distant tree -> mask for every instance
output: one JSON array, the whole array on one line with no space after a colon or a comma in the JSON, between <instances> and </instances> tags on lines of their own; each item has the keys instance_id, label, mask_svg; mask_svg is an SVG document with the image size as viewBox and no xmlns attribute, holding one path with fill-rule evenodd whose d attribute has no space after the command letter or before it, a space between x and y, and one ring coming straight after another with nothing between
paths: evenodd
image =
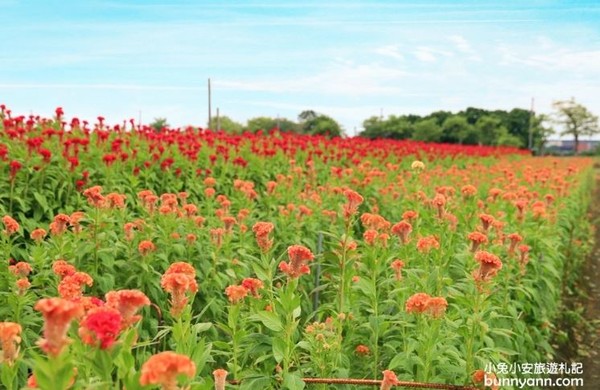
<instances>
[{"instance_id":1,"label":"distant tree","mask_svg":"<svg viewBox=\"0 0 600 390\"><path fill-rule=\"evenodd\" d=\"M162 118L154 118L153 123L152 121L149 125L155 132L159 132L164 128L169 128L169 123L168 125L167 120L168 119L160 117Z\"/></svg>"},{"instance_id":2,"label":"distant tree","mask_svg":"<svg viewBox=\"0 0 600 390\"><path fill-rule=\"evenodd\" d=\"M431 118L435 119L437 124L441 126L449 117L453 116L452 112L446 111L441 110L439 111L435 111L421 119L431 119Z\"/></svg>"},{"instance_id":3,"label":"distant tree","mask_svg":"<svg viewBox=\"0 0 600 390\"><path fill-rule=\"evenodd\" d=\"M396 116L392 115L385 119L375 116L373 116L363 121L363 131L359 133L359 136L372 139L378 138L401 139L406 139L411 137L413 124L404 116Z\"/></svg>"},{"instance_id":4,"label":"distant tree","mask_svg":"<svg viewBox=\"0 0 600 390\"><path fill-rule=\"evenodd\" d=\"M494 141L493 145L498 146L502 146L523 147L524 145L523 140L519 137L510 133L504 126L498 128L496 134L496 138Z\"/></svg>"},{"instance_id":5,"label":"distant tree","mask_svg":"<svg viewBox=\"0 0 600 390\"><path fill-rule=\"evenodd\" d=\"M304 122L316 119L318 115L315 111L311 110L303 110L298 116L298 121L300 122Z\"/></svg>"},{"instance_id":6,"label":"distant tree","mask_svg":"<svg viewBox=\"0 0 600 390\"><path fill-rule=\"evenodd\" d=\"M243 133L243 126L241 123L237 122L226 116L223 115L218 117L212 117L209 124L209 128L216 131L222 130L228 133L239 134Z\"/></svg>"},{"instance_id":7,"label":"distant tree","mask_svg":"<svg viewBox=\"0 0 600 390\"><path fill-rule=\"evenodd\" d=\"M461 114L465 116L470 124L475 125L476 123L481 117L489 115L489 112L485 110L477 108L471 107L469 107L464 111L458 113Z\"/></svg>"},{"instance_id":8,"label":"distant tree","mask_svg":"<svg viewBox=\"0 0 600 390\"><path fill-rule=\"evenodd\" d=\"M337 137L342 135L343 133L341 126L332 118L326 115L318 114L311 110L306 110L299 114L298 118L301 131L303 134L318 135L328 135L331 137Z\"/></svg>"},{"instance_id":9,"label":"distant tree","mask_svg":"<svg viewBox=\"0 0 600 390\"><path fill-rule=\"evenodd\" d=\"M508 130L503 126L501 120L495 116L487 115L481 115L475 124L475 128L476 128L479 134L480 143L487 145L497 145L500 137L508 134Z\"/></svg>"},{"instance_id":10,"label":"distant tree","mask_svg":"<svg viewBox=\"0 0 600 390\"><path fill-rule=\"evenodd\" d=\"M255 117L257 118L252 118L247 121L247 129L252 132L256 132L260 130L267 131L274 129L278 129L282 132L299 132L300 128L297 123L292 121L285 118L259 117Z\"/></svg>"},{"instance_id":11,"label":"distant tree","mask_svg":"<svg viewBox=\"0 0 600 390\"><path fill-rule=\"evenodd\" d=\"M535 116L531 111L519 108L515 108L508 112L504 111L499 112L495 111L495 115L501 118L503 126L507 129L509 134L518 137L521 141L521 146L527 146L529 143L529 134L530 120L533 121Z\"/></svg>"},{"instance_id":12,"label":"distant tree","mask_svg":"<svg viewBox=\"0 0 600 390\"><path fill-rule=\"evenodd\" d=\"M538 154L543 155L544 153L544 148L550 136L556 132L552 126L551 128L552 121L549 115L540 114L542 115L537 115L532 118L532 122L533 144L534 149L538 151Z\"/></svg>"},{"instance_id":13,"label":"distant tree","mask_svg":"<svg viewBox=\"0 0 600 390\"><path fill-rule=\"evenodd\" d=\"M591 136L600 132L598 121L598 117L592 114L587 108L580 104L575 102L574 98L563 101L557 101L552 104L556 111L554 115L554 123L564 126L561 135L571 135L574 139L574 150L576 154L579 149L579 139L583 136Z\"/></svg>"},{"instance_id":14,"label":"distant tree","mask_svg":"<svg viewBox=\"0 0 600 390\"><path fill-rule=\"evenodd\" d=\"M443 134L443 130L441 126L439 126L435 118L428 118L430 119L425 119L419 122L414 125L414 131L412 135L412 140L431 142L440 142Z\"/></svg>"},{"instance_id":15,"label":"distant tree","mask_svg":"<svg viewBox=\"0 0 600 390\"><path fill-rule=\"evenodd\" d=\"M446 118L443 123L442 126L443 133L441 139L442 142L465 144L477 144L479 141L479 134L473 125L469 124L465 116L461 115L451 115Z\"/></svg>"}]
</instances>

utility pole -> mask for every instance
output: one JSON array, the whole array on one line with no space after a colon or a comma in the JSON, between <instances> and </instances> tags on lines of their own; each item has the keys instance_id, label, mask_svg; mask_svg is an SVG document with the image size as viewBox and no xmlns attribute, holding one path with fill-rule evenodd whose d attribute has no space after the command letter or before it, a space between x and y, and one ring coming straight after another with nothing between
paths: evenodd
<instances>
[{"instance_id":1,"label":"utility pole","mask_svg":"<svg viewBox=\"0 0 600 390\"><path fill-rule=\"evenodd\" d=\"M533 134L532 130L534 111L534 99L532 96L531 101L531 103L529 119L529 137L528 148L531 152L533 149Z\"/></svg>"},{"instance_id":2,"label":"utility pole","mask_svg":"<svg viewBox=\"0 0 600 390\"><path fill-rule=\"evenodd\" d=\"M212 102L211 91L211 80L212 79L208 78L208 123L207 127L210 128L212 119L212 110L211 106Z\"/></svg>"}]
</instances>

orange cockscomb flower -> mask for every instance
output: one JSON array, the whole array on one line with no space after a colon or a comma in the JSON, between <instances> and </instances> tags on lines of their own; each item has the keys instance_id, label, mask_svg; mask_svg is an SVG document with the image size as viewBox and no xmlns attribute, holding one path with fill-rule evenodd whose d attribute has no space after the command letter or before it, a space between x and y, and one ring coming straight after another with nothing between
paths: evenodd
<instances>
[{"instance_id":1,"label":"orange cockscomb flower","mask_svg":"<svg viewBox=\"0 0 600 390\"><path fill-rule=\"evenodd\" d=\"M19 296L20 295L24 295L26 291L31 285L31 284L27 278L21 278L16 281L16 284Z\"/></svg>"},{"instance_id":2,"label":"orange cockscomb flower","mask_svg":"<svg viewBox=\"0 0 600 390\"><path fill-rule=\"evenodd\" d=\"M497 390L501 387L499 387L497 378L495 374L490 372L486 372L480 369L475 371L472 377L473 382L477 385L481 386L482 385L488 386L492 390ZM491 386L487 385L491 382Z\"/></svg>"},{"instance_id":3,"label":"orange cockscomb flower","mask_svg":"<svg viewBox=\"0 0 600 390\"><path fill-rule=\"evenodd\" d=\"M61 298L72 300L75 300L82 297L82 290L85 285L91 287L93 284L93 280L90 275L84 272L75 272L74 274L66 276L61 280L58 286L58 291Z\"/></svg>"},{"instance_id":4,"label":"orange cockscomb flower","mask_svg":"<svg viewBox=\"0 0 600 390\"><path fill-rule=\"evenodd\" d=\"M417 243L417 250L422 253L427 253L431 251L433 249L439 249L440 245L438 239L434 236L427 236L419 239Z\"/></svg>"},{"instance_id":5,"label":"orange cockscomb flower","mask_svg":"<svg viewBox=\"0 0 600 390\"><path fill-rule=\"evenodd\" d=\"M0 356L0 364L5 363L11 366L17 358L19 350L19 345L21 341L21 334L22 328L20 324L11 322L0 322L0 344L3 353Z\"/></svg>"},{"instance_id":6,"label":"orange cockscomb flower","mask_svg":"<svg viewBox=\"0 0 600 390\"><path fill-rule=\"evenodd\" d=\"M186 295L188 292L193 294L198 291L198 286L195 277L195 269L190 264L183 262L176 262L169 267L161 279L161 287L171 295L171 313L174 317L180 315L188 301L188 297Z\"/></svg>"},{"instance_id":7,"label":"orange cockscomb flower","mask_svg":"<svg viewBox=\"0 0 600 390\"><path fill-rule=\"evenodd\" d=\"M225 292L228 298L230 303L236 304L238 303L244 298L248 295L248 289L247 289L242 285L229 285L225 290Z\"/></svg>"},{"instance_id":8,"label":"orange cockscomb flower","mask_svg":"<svg viewBox=\"0 0 600 390\"><path fill-rule=\"evenodd\" d=\"M72 275L76 273L76 268L72 265L63 260L58 260L53 263L53 264L52 268L54 273L61 278L61 280L68 276Z\"/></svg>"},{"instance_id":9,"label":"orange cockscomb flower","mask_svg":"<svg viewBox=\"0 0 600 390\"><path fill-rule=\"evenodd\" d=\"M358 211L358 207L363 203L364 199L360 194L350 189L345 189L343 194L346 198L347 202L343 206L343 214L345 219L348 219Z\"/></svg>"},{"instance_id":10,"label":"orange cockscomb flower","mask_svg":"<svg viewBox=\"0 0 600 390\"><path fill-rule=\"evenodd\" d=\"M215 384L215 390L224 390L225 388L226 382L226 378L228 374L227 370L221 369L217 369L213 371L213 375Z\"/></svg>"},{"instance_id":11,"label":"orange cockscomb flower","mask_svg":"<svg viewBox=\"0 0 600 390\"><path fill-rule=\"evenodd\" d=\"M59 214L54 217L54 218L53 222L49 224L50 233L55 236L63 234L67 229L70 222L70 216L63 214Z\"/></svg>"},{"instance_id":12,"label":"orange cockscomb flower","mask_svg":"<svg viewBox=\"0 0 600 390\"><path fill-rule=\"evenodd\" d=\"M274 225L269 222L256 222L252 228L252 231L255 233L256 241L262 252L266 253L270 250L273 244L273 240L269 237L270 233L274 230Z\"/></svg>"},{"instance_id":13,"label":"orange cockscomb flower","mask_svg":"<svg viewBox=\"0 0 600 390\"><path fill-rule=\"evenodd\" d=\"M442 218L444 214L444 205L445 207L447 201L445 196L441 193L437 193L434 197L431 202L431 204L437 208L438 214L438 218Z\"/></svg>"},{"instance_id":14,"label":"orange cockscomb flower","mask_svg":"<svg viewBox=\"0 0 600 390\"><path fill-rule=\"evenodd\" d=\"M165 351L152 356L142 365L141 372L140 383L142 386L153 385L160 385L163 390L177 390L177 378L184 375L191 379L196 375L196 368L194 363L189 357L169 351Z\"/></svg>"},{"instance_id":15,"label":"orange cockscomb flower","mask_svg":"<svg viewBox=\"0 0 600 390\"><path fill-rule=\"evenodd\" d=\"M122 194L115 193L111 193L106 196L106 204L108 208L115 209L124 209L125 205L126 195Z\"/></svg>"},{"instance_id":16,"label":"orange cockscomb flower","mask_svg":"<svg viewBox=\"0 0 600 390\"><path fill-rule=\"evenodd\" d=\"M82 306L76 303L60 298L47 298L39 300L35 305L34 309L42 313L44 319L43 338L39 340L38 344L44 352L52 356L57 356L68 343L67 333L72 320L83 315L84 310Z\"/></svg>"},{"instance_id":17,"label":"orange cockscomb flower","mask_svg":"<svg viewBox=\"0 0 600 390\"><path fill-rule=\"evenodd\" d=\"M519 259L519 263L520 269L522 274L525 274L525 268L529 261L529 252L531 248L527 245L519 245L518 249L520 253Z\"/></svg>"},{"instance_id":18,"label":"orange cockscomb flower","mask_svg":"<svg viewBox=\"0 0 600 390\"><path fill-rule=\"evenodd\" d=\"M117 291L110 291L105 295L106 301L106 305L115 309L118 310L122 317L122 325L124 328L132 325L141 319L141 316L136 314L143 306L147 306L151 304L150 300L142 291L136 290L121 290Z\"/></svg>"},{"instance_id":19,"label":"orange cockscomb flower","mask_svg":"<svg viewBox=\"0 0 600 390\"><path fill-rule=\"evenodd\" d=\"M375 245L375 241L378 236L378 232L376 230L372 229L367 229L363 234L363 238L366 244L370 246L371 246Z\"/></svg>"},{"instance_id":20,"label":"orange cockscomb flower","mask_svg":"<svg viewBox=\"0 0 600 390\"><path fill-rule=\"evenodd\" d=\"M486 235L480 232L476 231L468 234L468 238L471 242L472 243L471 250L473 253L477 251L480 245L485 244L489 241Z\"/></svg>"},{"instance_id":21,"label":"orange cockscomb flower","mask_svg":"<svg viewBox=\"0 0 600 390\"><path fill-rule=\"evenodd\" d=\"M402 260L396 259L391 263L391 267L394 271L395 275L395 279L399 281L400 280L402 279L402 272L401 274L402 269L405 265L405 264Z\"/></svg>"},{"instance_id":22,"label":"orange cockscomb flower","mask_svg":"<svg viewBox=\"0 0 600 390\"><path fill-rule=\"evenodd\" d=\"M293 278L297 278L303 274L310 274L310 269L307 264L307 262L312 261L314 257L313 253L307 248L301 245L291 245L287 250L289 261L287 263L282 261L279 265L279 269L290 277Z\"/></svg>"},{"instance_id":23,"label":"orange cockscomb flower","mask_svg":"<svg viewBox=\"0 0 600 390\"><path fill-rule=\"evenodd\" d=\"M264 283L260 280L255 278L245 278L242 282L242 286L246 288L253 296L257 298L261 296L258 294L258 290L263 288L264 287Z\"/></svg>"},{"instance_id":24,"label":"orange cockscomb flower","mask_svg":"<svg viewBox=\"0 0 600 390\"><path fill-rule=\"evenodd\" d=\"M432 297L425 293L416 293L407 300L406 305L406 311L409 313L425 313L430 315L434 318L440 318L445 312L448 304L445 298L441 297Z\"/></svg>"},{"instance_id":25,"label":"orange cockscomb flower","mask_svg":"<svg viewBox=\"0 0 600 390\"><path fill-rule=\"evenodd\" d=\"M483 214L483 213L479 215L479 219L480 219L482 225L482 229L484 232L494 223L495 219L493 216L487 214Z\"/></svg>"},{"instance_id":26,"label":"orange cockscomb flower","mask_svg":"<svg viewBox=\"0 0 600 390\"><path fill-rule=\"evenodd\" d=\"M360 356L367 356L370 354L370 350L367 345L360 344L355 347L355 353Z\"/></svg>"},{"instance_id":27,"label":"orange cockscomb flower","mask_svg":"<svg viewBox=\"0 0 600 390\"><path fill-rule=\"evenodd\" d=\"M393 234L399 237L403 244L404 244L408 243L409 239L409 235L412 231L412 226L408 221L404 220L401 221L392 226L391 230L392 234Z\"/></svg>"},{"instance_id":28,"label":"orange cockscomb flower","mask_svg":"<svg viewBox=\"0 0 600 390\"><path fill-rule=\"evenodd\" d=\"M139 243L138 248L139 253L143 256L145 256L152 252L156 251L156 246L152 243L153 242L148 240L144 240Z\"/></svg>"},{"instance_id":29,"label":"orange cockscomb flower","mask_svg":"<svg viewBox=\"0 0 600 390\"><path fill-rule=\"evenodd\" d=\"M5 228L4 233L9 236L17 232L20 228L20 226L18 222L10 216L7 215L2 218L3 224L4 222Z\"/></svg>"},{"instance_id":30,"label":"orange cockscomb flower","mask_svg":"<svg viewBox=\"0 0 600 390\"><path fill-rule=\"evenodd\" d=\"M30 233L31 240L32 239L37 243L39 243L46 237L47 233L45 229L39 228L34 230Z\"/></svg>"},{"instance_id":31,"label":"orange cockscomb flower","mask_svg":"<svg viewBox=\"0 0 600 390\"><path fill-rule=\"evenodd\" d=\"M210 237L211 242L218 248L222 247L223 239L224 235L226 234L226 230L223 228L214 228L209 231Z\"/></svg>"},{"instance_id":32,"label":"orange cockscomb flower","mask_svg":"<svg viewBox=\"0 0 600 390\"><path fill-rule=\"evenodd\" d=\"M80 224L81 220L85 218L85 213L84 213L80 211L76 211L71 214L69 218L69 223L73 228L73 233L77 233L81 232L82 228Z\"/></svg>"},{"instance_id":33,"label":"orange cockscomb flower","mask_svg":"<svg viewBox=\"0 0 600 390\"><path fill-rule=\"evenodd\" d=\"M9 267L9 271L14 275L21 278L25 278L32 272L32 268L28 263L24 262L18 262L14 265L10 265Z\"/></svg>"},{"instance_id":34,"label":"orange cockscomb flower","mask_svg":"<svg viewBox=\"0 0 600 390\"><path fill-rule=\"evenodd\" d=\"M98 208L104 207L106 199L102 194L102 186L93 186L83 191L83 195L87 198L88 203L92 206Z\"/></svg>"},{"instance_id":35,"label":"orange cockscomb flower","mask_svg":"<svg viewBox=\"0 0 600 390\"><path fill-rule=\"evenodd\" d=\"M445 298L441 297L432 297L426 301L424 311L428 314L435 318L440 318L445 312L448 304Z\"/></svg>"},{"instance_id":36,"label":"orange cockscomb flower","mask_svg":"<svg viewBox=\"0 0 600 390\"><path fill-rule=\"evenodd\" d=\"M407 313L423 313L426 309L426 305L427 301L431 298L428 294L424 293L417 293L408 298L405 306Z\"/></svg>"},{"instance_id":37,"label":"orange cockscomb flower","mask_svg":"<svg viewBox=\"0 0 600 390\"><path fill-rule=\"evenodd\" d=\"M417 212L413 210L409 210L405 212L404 212L402 216L402 219L410 223L410 222L415 220L417 219L419 215L418 212Z\"/></svg>"},{"instance_id":38,"label":"orange cockscomb flower","mask_svg":"<svg viewBox=\"0 0 600 390\"><path fill-rule=\"evenodd\" d=\"M466 185L461 188L461 192L464 198L469 198L475 196L477 193L477 189L475 186L471 185Z\"/></svg>"},{"instance_id":39,"label":"orange cockscomb flower","mask_svg":"<svg viewBox=\"0 0 600 390\"><path fill-rule=\"evenodd\" d=\"M481 265L478 269L474 271L473 276L476 281L485 281L489 280L494 277L497 273L502 267L502 263L498 256L485 251L480 251L475 254L475 260Z\"/></svg>"},{"instance_id":40,"label":"orange cockscomb flower","mask_svg":"<svg viewBox=\"0 0 600 390\"><path fill-rule=\"evenodd\" d=\"M394 386L398 385L400 383L396 375L393 371L389 370L385 370L381 373L383 373L383 381L382 379L380 390L389 390Z\"/></svg>"},{"instance_id":41,"label":"orange cockscomb flower","mask_svg":"<svg viewBox=\"0 0 600 390\"><path fill-rule=\"evenodd\" d=\"M120 313L117 309L107 306L102 306L91 309L80 323L79 334L83 342L88 345L100 347L102 349L108 349L113 345L123 327L121 326L123 319Z\"/></svg>"},{"instance_id":42,"label":"orange cockscomb flower","mask_svg":"<svg viewBox=\"0 0 600 390\"><path fill-rule=\"evenodd\" d=\"M508 251L509 255L513 256L516 247L519 243L523 241L523 237L520 234L516 233L512 233L508 235L508 237L510 241L510 245Z\"/></svg>"}]
</instances>

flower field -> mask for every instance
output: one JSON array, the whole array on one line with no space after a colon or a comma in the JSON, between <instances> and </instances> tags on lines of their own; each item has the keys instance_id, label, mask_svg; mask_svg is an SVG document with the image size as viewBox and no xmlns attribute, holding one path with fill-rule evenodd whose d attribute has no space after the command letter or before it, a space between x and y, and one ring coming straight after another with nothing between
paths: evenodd
<instances>
[{"instance_id":1,"label":"flower field","mask_svg":"<svg viewBox=\"0 0 600 390\"><path fill-rule=\"evenodd\" d=\"M377 385L386 390L404 380L481 387L487 364L548 361L554 352L550 343L562 297L587 249L590 225L585 221L592 183L592 159L533 158L516 149L306 136L282 133L232 135L191 128L156 132L131 121L108 127L100 116L94 124L66 117L60 107L52 119L17 116L1 105L0 146L0 370L0 382L5 389L145 389L304 388L303 378L383 379ZM355 388L350 385L318 384L316 388Z\"/></svg>"}]
</instances>

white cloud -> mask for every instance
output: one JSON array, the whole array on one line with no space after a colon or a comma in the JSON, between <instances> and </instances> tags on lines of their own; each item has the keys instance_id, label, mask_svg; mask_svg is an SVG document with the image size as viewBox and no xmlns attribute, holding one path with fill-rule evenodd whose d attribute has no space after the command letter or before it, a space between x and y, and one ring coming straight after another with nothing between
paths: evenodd
<instances>
[{"instance_id":1,"label":"white cloud","mask_svg":"<svg viewBox=\"0 0 600 390\"><path fill-rule=\"evenodd\" d=\"M287 78L252 81L244 80L215 80L215 86L234 90L282 93L300 92L346 96L359 96L385 94L395 94L401 92L397 82L407 77L408 73L398 68L384 66L378 63L356 64L348 61L344 62L338 62L330 65L320 72L314 75L295 78Z\"/></svg>"},{"instance_id":2,"label":"white cloud","mask_svg":"<svg viewBox=\"0 0 600 390\"><path fill-rule=\"evenodd\" d=\"M415 51L413 53L417 60L421 61L422 62L432 63L437 61L436 57L429 48L422 47L420 48L419 48Z\"/></svg>"},{"instance_id":3,"label":"white cloud","mask_svg":"<svg viewBox=\"0 0 600 390\"><path fill-rule=\"evenodd\" d=\"M503 65L524 65L548 71L589 72L590 78L597 78L598 64L600 64L600 49L578 50L565 47L555 47L551 49L547 41L545 46L533 51L530 46L522 47L503 45L499 46L498 51L501 57L500 62Z\"/></svg>"},{"instance_id":4,"label":"white cloud","mask_svg":"<svg viewBox=\"0 0 600 390\"><path fill-rule=\"evenodd\" d=\"M396 59L402 61L404 60L404 56L400 51L400 50L399 46L395 45L386 45L388 46L383 46L375 49L374 51L375 53L385 57L388 57Z\"/></svg>"},{"instance_id":5,"label":"white cloud","mask_svg":"<svg viewBox=\"0 0 600 390\"><path fill-rule=\"evenodd\" d=\"M452 35L448 38L453 44L457 51L462 54L468 59L474 61L480 62L482 59L472 47L469 41L461 35Z\"/></svg>"}]
</instances>

